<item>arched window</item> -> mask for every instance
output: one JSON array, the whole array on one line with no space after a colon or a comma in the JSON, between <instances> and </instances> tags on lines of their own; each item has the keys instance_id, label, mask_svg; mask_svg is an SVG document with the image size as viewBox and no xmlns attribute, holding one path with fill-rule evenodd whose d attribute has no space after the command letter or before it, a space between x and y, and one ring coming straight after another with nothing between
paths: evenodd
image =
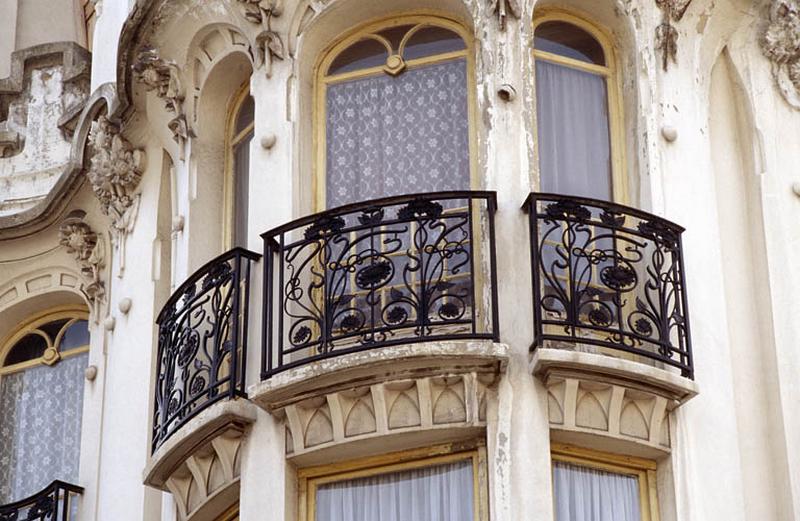
<instances>
[{"instance_id":1,"label":"arched window","mask_svg":"<svg viewBox=\"0 0 800 521\"><path fill-rule=\"evenodd\" d=\"M21 328L0 346L0 464L0 505L24 498L42 489L55 479L75 483L78 478L84 383L84 371L88 362L89 336L87 314L81 311L69 310L49 314L30 322Z\"/></svg>"},{"instance_id":2,"label":"arched window","mask_svg":"<svg viewBox=\"0 0 800 521\"><path fill-rule=\"evenodd\" d=\"M317 205L320 209L397 194L469 189L471 185L471 145L472 81L473 69L470 39L459 25L443 18L410 16L368 26L342 41L323 57L318 69L316 119L318 156L316 161Z\"/></svg>"},{"instance_id":3,"label":"arched window","mask_svg":"<svg viewBox=\"0 0 800 521\"><path fill-rule=\"evenodd\" d=\"M537 134L541 191L611 200L624 198L624 178L621 158L622 148L618 138L620 113L618 105L616 72L613 53L599 31L581 19L567 14L552 13L536 19L534 33L534 53L536 68Z\"/></svg>"},{"instance_id":4,"label":"arched window","mask_svg":"<svg viewBox=\"0 0 800 521\"><path fill-rule=\"evenodd\" d=\"M246 84L233 100L229 114L227 154L228 181L227 186L227 206L231 209L227 214L231 220L230 227L231 232L229 235L232 246L247 247L248 213L248 204L250 148L254 130L254 101L249 92L249 88Z\"/></svg>"}]
</instances>

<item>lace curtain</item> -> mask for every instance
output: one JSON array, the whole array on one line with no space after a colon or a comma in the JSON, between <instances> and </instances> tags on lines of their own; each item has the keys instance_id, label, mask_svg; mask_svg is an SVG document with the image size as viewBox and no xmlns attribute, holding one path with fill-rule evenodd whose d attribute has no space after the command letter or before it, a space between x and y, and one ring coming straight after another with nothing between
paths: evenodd
<instances>
[{"instance_id":1,"label":"lace curtain","mask_svg":"<svg viewBox=\"0 0 800 521\"><path fill-rule=\"evenodd\" d=\"M78 480L78 472L84 381L84 373L88 360L88 352L61 360L56 366L38 366L0 377L0 494L0 504L16 501L37 492L56 479L74 483Z\"/></svg>"},{"instance_id":2,"label":"lace curtain","mask_svg":"<svg viewBox=\"0 0 800 521\"><path fill-rule=\"evenodd\" d=\"M541 191L611 200L611 187L611 166L607 93L606 81L603 76L555 64L539 59L536 63L538 142L541 187Z\"/></svg>"},{"instance_id":3,"label":"lace curtain","mask_svg":"<svg viewBox=\"0 0 800 521\"><path fill-rule=\"evenodd\" d=\"M316 521L473 521L473 487L472 460L466 460L455 463L349 480L322 485L317 489L316 504Z\"/></svg>"},{"instance_id":4,"label":"lace curtain","mask_svg":"<svg viewBox=\"0 0 800 521\"><path fill-rule=\"evenodd\" d=\"M603 471L567 463L555 462L553 472L556 521L641 521L638 481L636 477Z\"/></svg>"},{"instance_id":5,"label":"lace curtain","mask_svg":"<svg viewBox=\"0 0 800 521\"><path fill-rule=\"evenodd\" d=\"M466 62L464 58L407 70L396 78L385 74L328 85L327 90L326 140L327 144L326 188L328 208L359 201L406 193L470 189L470 172Z\"/></svg>"}]
</instances>

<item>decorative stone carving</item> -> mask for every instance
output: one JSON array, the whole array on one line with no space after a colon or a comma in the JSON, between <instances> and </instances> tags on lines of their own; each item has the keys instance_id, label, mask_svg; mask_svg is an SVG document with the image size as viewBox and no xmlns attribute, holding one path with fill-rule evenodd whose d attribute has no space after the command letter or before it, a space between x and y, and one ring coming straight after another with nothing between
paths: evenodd
<instances>
[{"instance_id":1,"label":"decorative stone carving","mask_svg":"<svg viewBox=\"0 0 800 521\"><path fill-rule=\"evenodd\" d=\"M79 270L84 280L81 289L93 307L94 316L98 317L99 304L103 300L105 293L105 287L100 275L105 263L105 252L103 240L83 219L83 212L71 214L68 218L64 220L59 229L59 243L66 248L68 253L74 257L78 265Z\"/></svg>"},{"instance_id":2,"label":"decorative stone carving","mask_svg":"<svg viewBox=\"0 0 800 521\"><path fill-rule=\"evenodd\" d=\"M673 23L681 20L684 15L686 10L691 2L691 0L656 0L656 4L661 10L663 14L663 20L656 30L655 45L656 49L660 51L662 56L662 67L664 71L668 70L669 62L677 64L677 48L678 32Z\"/></svg>"},{"instance_id":3,"label":"decorative stone carving","mask_svg":"<svg viewBox=\"0 0 800 521\"><path fill-rule=\"evenodd\" d=\"M183 104L185 98L180 77L180 70L176 63L170 60L166 60L159 56L158 51L150 45L144 45L137 55L132 67L137 80L143 84L148 92L155 91L156 95L165 101L165 108L175 116L167 123L174 140L178 143L182 160L184 157L184 146L189 137L193 137L185 115Z\"/></svg>"},{"instance_id":4,"label":"decorative stone carving","mask_svg":"<svg viewBox=\"0 0 800 521\"><path fill-rule=\"evenodd\" d=\"M135 150L121 134L119 128L102 115L92 124L88 142L91 147L91 157L87 175L93 190L100 202L102 212L111 218L112 223L111 230L115 244L120 250L120 268L124 268L124 245L126 236L132 231L138 211L141 196L136 190L143 174L144 162L144 151Z\"/></svg>"},{"instance_id":5,"label":"decorative stone carving","mask_svg":"<svg viewBox=\"0 0 800 521\"><path fill-rule=\"evenodd\" d=\"M769 23L761 40L761 47L764 54L772 63L772 72L778 87L785 100L795 109L800 109L800 0L773 0L769 12Z\"/></svg>"},{"instance_id":6,"label":"decorative stone carving","mask_svg":"<svg viewBox=\"0 0 800 521\"><path fill-rule=\"evenodd\" d=\"M492 11L497 17L499 21L501 31L505 30L508 16L512 17L515 19L520 19L520 8L517 0L489 0Z\"/></svg>"},{"instance_id":7,"label":"decorative stone carving","mask_svg":"<svg viewBox=\"0 0 800 521\"><path fill-rule=\"evenodd\" d=\"M244 17L254 23L262 25L263 29L256 37L257 50L256 52L257 66L264 65L267 78L271 78L273 60L284 60L286 55L283 42L279 34L271 28L271 18L280 16L282 9L279 0L238 0L244 10Z\"/></svg>"}]
</instances>

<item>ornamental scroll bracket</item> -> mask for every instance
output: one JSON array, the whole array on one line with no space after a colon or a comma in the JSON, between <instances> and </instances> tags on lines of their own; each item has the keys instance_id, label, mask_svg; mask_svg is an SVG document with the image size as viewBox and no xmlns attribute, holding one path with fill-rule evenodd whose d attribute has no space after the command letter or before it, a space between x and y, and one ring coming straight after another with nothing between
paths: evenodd
<instances>
[{"instance_id":1,"label":"ornamental scroll bracket","mask_svg":"<svg viewBox=\"0 0 800 521\"><path fill-rule=\"evenodd\" d=\"M280 16L282 12L281 0L238 0L243 8L245 18L251 22L261 26L262 30L256 37L256 67L264 66L267 79L272 78L272 67L275 60L284 60L286 56L285 47L280 36L271 26L272 19Z\"/></svg>"},{"instance_id":2,"label":"ornamental scroll bracket","mask_svg":"<svg viewBox=\"0 0 800 521\"><path fill-rule=\"evenodd\" d=\"M655 39L655 48L661 52L662 62L662 70L667 71L670 62L677 64L677 48L678 32L673 22L677 23L682 19L691 1L692 0L656 0L656 4L663 13L662 23L656 28Z\"/></svg>"},{"instance_id":3,"label":"ornamental scroll bracket","mask_svg":"<svg viewBox=\"0 0 800 521\"><path fill-rule=\"evenodd\" d=\"M92 125L88 142L91 148L91 156L87 176L94 192L100 203L102 212L111 219L111 234L113 241L119 252L119 275L122 276L125 264L125 242L128 235L132 232L138 212L141 196L136 190L143 174L145 156L142 150L134 149L122 135L118 126L110 122L105 116L101 115Z\"/></svg>"},{"instance_id":4,"label":"ornamental scroll bracket","mask_svg":"<svg viewBox=\"0 0 800 521\"><path fill-rule=\"evenodd\" d=\"M505 31L507 24L507 20L510 16L515 19L520 19L520 7L517 0L489 0L490 7L493 13L497 16L500 26L500 30Z\"/></svg>"},{"instance_id":5,"label":"ornamental scroll bracket","mask_svg":"<svg viewBox=\"0 0 800 521\"><path fill-rule=\"evenodd\" d=\"M778 88L786 102L795 109L800 109L800 0L773 0L769 9L769 23L761 39L761 46L763 54L769 59L772 65L772 73Z\"/></svg>"},{"instance_id":6,"label":"ornamental scroll bracket","mask_svg":"<svg viewBox=\"0 0 800 521\"><path fill-rule=\"evenodd\" d=\"M81 286L81 290L91 305L92 315L97 322L99 316L100 306L105 296L105 286L100 275L105 264L105 245L103 239L84 220L85 213L81 211L74 211L62 223L59 228L59 244L65 247L68 254L73 256L77 264L83 281Z\"/></svg>"},{"instance_id":7,"label":"ornamental scroll bracket","mask_svg":"<svg viewBox=\"0 0 800 521\"><path fill-rule=\"evenodd\" d=\"M133 71L137 80L142 83L148 92L155 92L158 97L164 100L166 110L174 116L168 123L168 128L179 147L180 159L185 159L185 145L188 139L194 135L187 121L183 104L185 98L178 65L173 61L162 58L154 47L145 44L140 50L132 66Z\"/></svg>"}]
</instances>

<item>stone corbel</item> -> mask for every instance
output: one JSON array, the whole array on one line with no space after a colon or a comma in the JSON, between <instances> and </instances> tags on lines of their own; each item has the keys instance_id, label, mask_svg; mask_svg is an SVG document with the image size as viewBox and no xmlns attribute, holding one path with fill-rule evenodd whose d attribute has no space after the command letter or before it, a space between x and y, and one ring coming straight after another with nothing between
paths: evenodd
<instances>
[{"instance_id":1,"label":"stone corbel","mask_svg":"<svg viewBox=\"0 0 800 521\"><path fill-rule=\"evenodd\" d=\"M512 16L515 20L520 18L520 8L517 0L489 0L490 6L492 11L498 18L500 25L500 30L504 31L506 27L508 18Z\"/></svg>"},{"instance_id":2,"label":"stone corbel","mask_svg":"<svg viewBox=\"0 0 800 521\"><path fill-rule=\"evenodd\" d=\"M85 213L81 211L77 211L70 214L62 223L59 229L59 243L66 248L68 253L74 257L83 280L81 289L92 308L92 315L96 321L99 316L100 307L105 295L105 286L100 275L105 264L105 247L102 238L83 220Z\"/></svg>"},{"instance_id":3,"label":"stone corbel","mask_svg":"<svg viewBox=\"0 0 800 521\"><path fill-rule=\"evenodd\" d=\"M193 135L186 118L183 105L185 97L180 76L180 70L175 62L161 58L154 47L145 44L139 52L132 68L137 80L142 83L148 92L154 91L158 97L164 100L166 109L175 116L168 122L168 127L179 147L180 158L184 160L184 150L186 141Z\"/></svg>"},{"instance_id":4,"label":"stone corbel","mask_svg":"<svg viewBox=\"0 0 800 521\"><path fill-rule=\"evenodd\" d=\"M284 60L286 55L284 44L279 34L271 28L272 18L280 16L282 9L280 0L238 0L243 8L245 18L253 23L261 25L263 30L257 35L256 40L257 47L256 52L257 67L264 65L267 78L272 78L272 65L275 60Z\"/></svg>"},{"instance_id":5,"label":"stone corbel","mask_svg":"<svg viewBox=\"0 0 800 521\"><path fill-rule=\"evenodd\" d=\"M800 0L773 0L769 9L769 23L761 40L762 53L772 62L772 74L783 97L789 105L796 109L800 109Z\"/></svg>"},{"instance_id":6,"label":"stone corbel","mask_svg":"<svg viewBox=\"0 0 800 521\"><path fill-rule=\"evenodd\" d=\"M87 175L93 190L101 205L101 211L111 219L111 232L114 243L119 251L120 277L125 267L125 239L133 230L140 202L140 194L136 191L143 173L145 156L143 151L134 149L128 141L121 135L119 127L109 121L106 117L101 115L92 125L88 142L91 148L91 156Z\"/></svg>"},{"instance_id":7,"label":"stone corbel","mask_svg":"<svg viewBox=\"0 0 800 521\"><path fill-rule=\"evenodd\" d=\"M677 64L677 48L678 32L672 22L679 22L683 17L686 10L691 2L691 0L656 0L657 5L663 14L663 19L661 24L656 28L655 41L655 48L661 52L662 58L662 70L667 71L670 62Z\"/></svg>"}]
</instances>

